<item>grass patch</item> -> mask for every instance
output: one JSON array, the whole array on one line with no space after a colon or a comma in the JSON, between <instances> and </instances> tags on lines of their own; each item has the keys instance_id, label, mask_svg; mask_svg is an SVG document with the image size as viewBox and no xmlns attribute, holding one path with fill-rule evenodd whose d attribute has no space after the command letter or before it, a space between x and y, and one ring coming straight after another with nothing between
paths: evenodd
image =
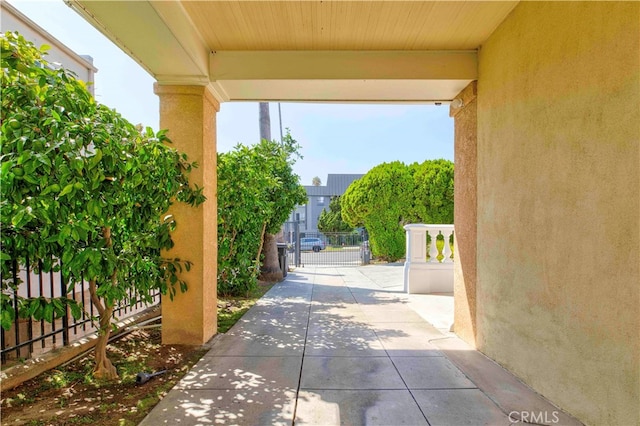
<instances>
[{"instance_id":1,"label":"grass patch","mask_svg":"<svg viewBox=\"0 0 640 426\"><path fill-rule=\"evenodd\" d=\"M218 302L218 332L223 333L227 332L271 287L273 287L274 283L266 283L260 282L255 290L246 297L219 297Z\"/></svg>"}]
</instances>

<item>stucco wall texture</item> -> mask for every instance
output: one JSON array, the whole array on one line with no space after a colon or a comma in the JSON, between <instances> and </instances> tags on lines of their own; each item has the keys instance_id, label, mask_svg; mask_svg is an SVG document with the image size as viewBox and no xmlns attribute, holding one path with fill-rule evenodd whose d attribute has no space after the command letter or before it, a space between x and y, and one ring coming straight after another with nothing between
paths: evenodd
<instances>
[{"instance_id":1,"label":"stucco wall texture","mask_svg":"<svg viewBox=\"0 0 640 426\"><path fill-rule=\"evenodd\" d=\"M454 273L454 327L456 334L475 347L476 323L477 239L477 84L474 80L456 98L462 102L462 107L458 108L451 107L449 114L455 118L455 133L454 137L455 149L455 192L454 221L456 229L454 236L455 240L454 247L455 252Z\"/></svg>"},{"instance_id":2,"label":"stucco wall texture","mask_svg":"<svg viewBox=\"0 0 640 426\"><path fill-rule=\"evenodd\" d=\"M519 4L482 47L479 56L478 102L477 347L520 377L533 388L588 424L640 424L640 272L640 2L528 2Z\"/></svg>"},{"instance_id":3,"label":"stucco wall texture","mask_svg":"<svg viewBox=\"0 0 640 426\"><path fill-rule=\"evenodd\" d=\"M200 345L205 343L217 332L217 310L211 308L217 306L217 263L211 259L217 259L217 193L216 114L220 106L207 88L202 86L180 86L160 85L156 83L155 92L160 98L160 127L170 129L168 136L172 141L172 146L187 154L190 161L198 163L198 167L191 172L190 179L192 183L204 188L205 202L196 208L178 202L169 209L176 219L177 226L173 236L174 244L170 256L193 261L190 272L183 271L181 277L187 282L188 291L182 294L178 288L175 299L163 298L162 309L162 344L181 344Z\"/></svg>"}]
</instances>

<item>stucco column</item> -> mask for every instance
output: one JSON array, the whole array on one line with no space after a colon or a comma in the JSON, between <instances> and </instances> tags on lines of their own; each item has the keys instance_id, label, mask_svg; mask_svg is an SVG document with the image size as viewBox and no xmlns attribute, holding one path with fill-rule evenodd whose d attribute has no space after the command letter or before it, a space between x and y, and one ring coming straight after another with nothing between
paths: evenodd
<instances>
[{"instance_id":1,"label":"stucco column","mask_svg":"<svg viewBox=\"0 0 640 426\"><path fill-rule=\"evenodd\" d=\"M454 117L455 127L454 157L455 163L454 179L455 183L454 196L455 201L454 208L455 239L454 248L454 332L468 343L475 347L476 327L477 236L477 85L475 80L459 93L451 104L450 109L450 116Z\"/></svg>"},{"instance_id":2,"label":"stucco column","mask_svg":"<svg viewBox=\"0 0 640 426\"><path fill-rule=\"evenodd\" d=\"M198 167L191 172L190 178L192 183L204 188L205 202L197 208L177 203L170 209L177 222L177 227L173 235L175 246L166 255L192 261L193 265L189 272L184 271L181 275L187 283L189 289L184 293L178 292L172 301L167 295L162 302L162 343L167 344L179 344L200 345L208 341L217 332L217 198L216 143L216 115L220 105L205 86L186 86L164 85L156 83L154 89L160 100L160 128L166 129L174 147L188 155L189 161L197 161Z\"/></svg>"}]
</instances>

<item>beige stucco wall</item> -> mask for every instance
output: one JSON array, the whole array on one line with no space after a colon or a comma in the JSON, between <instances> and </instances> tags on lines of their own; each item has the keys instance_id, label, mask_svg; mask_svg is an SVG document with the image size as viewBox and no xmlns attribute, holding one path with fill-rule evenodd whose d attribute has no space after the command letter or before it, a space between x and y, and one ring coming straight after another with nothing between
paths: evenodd
<instances>
[{"instance_id":1,"label":"beige stucco wall","mask_svg":"<svg viewBox=\"0 0 640 426\"><path fill-rule=\"evenodd\" d=\"M455 226L454 261L454 332L471 345L475 347L476 321L477 242L477 82L473 81L456 98L458 105L452 103L450 107L450 116L454 117L455 123L455 133L454 137L455 147L455 193L454 220Z\"/></svg>"},{"instance_id":2,"label":"beige stucco wall","mask_svg":"<svg viewBox=\"0 0 640 426\"><path fill-rule=\"evenodd\" d=\"M189 161L198 163L198 167L191 171L190 182L202 188L207 200L197 208L181 203L175 203L170 210L178 225L172 235L174 246L166 255L170 257L189 260L193 263L189 271L183 271L179 276L187 282L188 289L184 294L178 290L172 301L169 297L162 298L162 344L179 344L200 345L208 341L217 331L217 223L217 185L216 114L220 106L207 87L186 85L182 86L157 84L153 87L160 100L160 127L167 129L173 147L187 154Z\"/></svg>"},{"instance_id":3,"label":"beige stucco wall","mask_svg":"<svg viewBox=\"0 0 640 426\"><path fill-rule=\"evenodd\" d=\"M588 424L640 424L640 272L640 2L530 2L520 4L496 30L480 51L478 90L478 188L477 339L478 348L515 373L532 387Z\"/></svg>"}]
</instances>

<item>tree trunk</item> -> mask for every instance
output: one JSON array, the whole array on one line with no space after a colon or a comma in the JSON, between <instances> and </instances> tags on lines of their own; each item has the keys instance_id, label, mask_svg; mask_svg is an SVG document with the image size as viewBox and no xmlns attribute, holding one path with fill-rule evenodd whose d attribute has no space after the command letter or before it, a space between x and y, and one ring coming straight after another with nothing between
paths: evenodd
<instances>
[{"instance_id":1,"label":"tree trunk","mask_svg":"<svg viewBox=\"0 0 640 426\"><path fill-rule=\"evenodd\" d=\"M255 266L257 269L260 265L260 259L264 244L264 240L266 227L266 221L263 225L263 226L260 238L260 243L256 257L255 262Z\"/></svg>"},{"instance_id":2,"label":"tree trunk","mask_svg":"<svg viewBox=\"0 0 640 426\"><path fill-rule=\"evenodd\" d=\"M280 269L277 250L276 239L274 235L266 233L263 233L262 249L264 250L264 261L261 270L261 279L266 281L273 282L281 281L283 278L283 274ZM259 111L260 137L263 139L271 140L269 105L267 102L260 102Z\"/></svg>"},{"instance_id":3,"label":"tree trunk","mask_svg":"<svg viewBox=\"0 0 640 426\"><path fill-rule=\"evenodd\" d=\"M105 299L104 305L97 293L97 284L95 279L89 280L90 297L100 316L98 336L94 350L95 364L93 375L96 379L114 380L118 379L117 371L109 359L107 358L106 349L111 332L111 320L114 308L113 304L109 304ZM105 247L112 247L111 231L110 227L103 227L103 237L105 241ZM115 285L116 275L116 271L114 271L111 280L113 285Z\"/></svg>"},{"instance_id":4,"label":"tree trunk","mask_svg":"<svg viewBox=\"0 0 640 426\"><path fill-rule=\"evenodd\" d=\"M274 282L281 281L283 278L283 273L280 267L279 263L276 239L274 235L265 233L264 240L264 259L261 271L261 279L265 281Z\"/></svg>"},{"instance_id":5,"label":"tree trunk","mask_svg":"<svg viewBox=\"0 0 640 426\"><path fill-rule=\"evenodd\" d=\"M108 358L106 353L106 349L111 332L111 317L113 313L113 306L109 306L101 313L100 320L100 328L95 349L95 365L93 375L96 379L115 380L119 378L115 367Z\"/></svg>"}]
</instances>

